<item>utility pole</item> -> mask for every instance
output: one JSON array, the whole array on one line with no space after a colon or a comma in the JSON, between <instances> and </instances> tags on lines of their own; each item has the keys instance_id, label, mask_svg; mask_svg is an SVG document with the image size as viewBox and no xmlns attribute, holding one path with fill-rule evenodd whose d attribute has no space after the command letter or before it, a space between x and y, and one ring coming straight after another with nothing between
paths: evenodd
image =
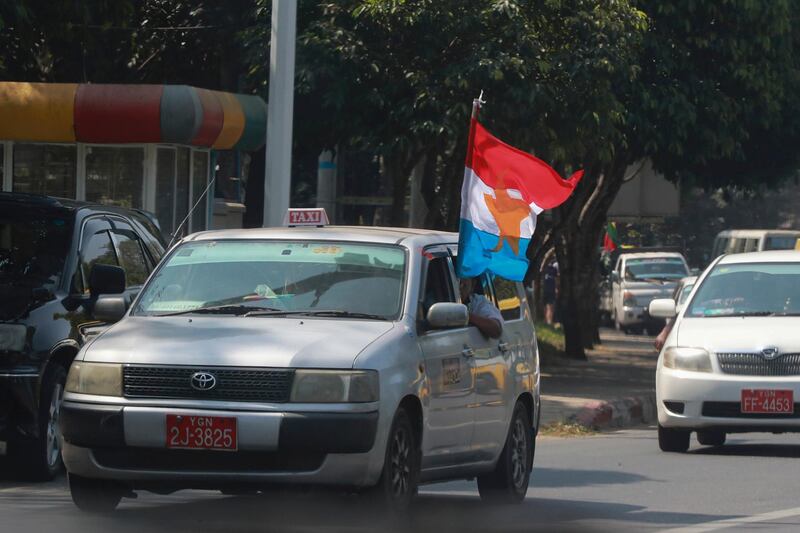
<instances>
[{"instance_id":1,"label":"utility pole","mask_svg":"<svg viewBox=\"0 0 800 533\"><path fill-rule=\"evenodd\" d=\"M281 226L290 202L294 83L297 0L272 0L270 64L266 150L263 227Z\"/></svg>"}]
</instances>

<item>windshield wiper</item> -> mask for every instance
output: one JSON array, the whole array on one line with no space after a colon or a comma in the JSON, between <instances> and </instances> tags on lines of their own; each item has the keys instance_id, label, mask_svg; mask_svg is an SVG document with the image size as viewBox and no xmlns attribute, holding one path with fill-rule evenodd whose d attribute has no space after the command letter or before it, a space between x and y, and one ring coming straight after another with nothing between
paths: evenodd
<instances>
[{"instance_id":1,"label":"windshield wiper","mask_svg":"<svg viewBox=\"0 0 800 533\"><path fill-rule=\"evenodd\" d=\"M155 315L156 316L173 316L196 313L199 314L220 314L243 315L247 316L251 312L271 312L278 311L277 309L266 307L258 307L242 305L222 305L206 307L202 307Z\"/></svg>"},{"instance_id":2,"label":"windshield wiper","mask_svg":"<svg viewBox=\"0 0 800 533\"><path fill-rule=\"evenodd\" d=\"M384 316L372 314L346 311L342 310L255 310L244 315L247 316L285 316L290 315L313 316L344 318L370 319L375 320L388 320Z\"/></svg>"},{"instance_id":3,"label":"windshield wiper","mask_svg":"<svg viewBox=\"0 0 800 533\"><path fill-rule=\"evenodd\" d=\"M716 314L707 314L701 315L705 318L720 318L743 317L755 317L774 316L778 314L772 311L743 311L741 312L726 313Z\"/></svg>"}]
</instances>

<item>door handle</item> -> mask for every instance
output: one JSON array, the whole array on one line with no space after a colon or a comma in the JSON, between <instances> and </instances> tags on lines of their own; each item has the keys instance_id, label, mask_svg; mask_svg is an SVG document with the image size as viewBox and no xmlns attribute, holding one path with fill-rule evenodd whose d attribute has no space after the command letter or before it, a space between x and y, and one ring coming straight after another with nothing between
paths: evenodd
<instances>
[{"instance_id":1,"label":"door handle","mask_svg":"<svg viewBox=\"0 0 800 533\"><path fill-rule=\"evenodd\" d=\"M466 358L471 358L473 357L475 353L473 349L473 348L470 347L465 345L462 351L462 355Z\"/></svg>"},{"instance_id":2,"label":"door handle","mask_svg":"<svg viewBox=\"0 0 800 533\"><path fill-rule=\"evenodd\" d=\"M508 343L506 342L500 342L498 345L499 350L503 353L508 352L510 348Z\"/></svg>"}]
</instances>

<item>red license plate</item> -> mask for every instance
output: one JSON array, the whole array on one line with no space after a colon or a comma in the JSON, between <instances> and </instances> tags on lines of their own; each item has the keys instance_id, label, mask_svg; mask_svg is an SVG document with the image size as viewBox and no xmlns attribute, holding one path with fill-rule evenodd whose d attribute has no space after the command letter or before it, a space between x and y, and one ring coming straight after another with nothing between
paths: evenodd
<instances>
[{"instance_id":1,"label":"red license plate","mask_svg":"<svg viewBox=\"0 0 800 533\"><path fill-rule=\"evenodd\" d=\"M789 414L794 413L793 390L787 390L745 389L741 393L741 413Z\"/></svg>"},{"instance_id":2,"label":"red license plate","mask_svg":"<svg viewBox=\"0 0 800 533\"><path fill-rule=\"evenodd\" d=\"M237 419L233 417L205 416L179 415L167 414L166 419L166 448L236 451L238 447L237 436Z\"/></svg>"}]
</instances>

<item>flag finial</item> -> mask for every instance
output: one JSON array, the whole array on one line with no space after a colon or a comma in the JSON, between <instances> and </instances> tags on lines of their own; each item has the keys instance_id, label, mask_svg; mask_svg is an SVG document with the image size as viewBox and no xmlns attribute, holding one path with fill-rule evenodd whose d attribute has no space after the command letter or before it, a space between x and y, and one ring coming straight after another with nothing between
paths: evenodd
<instances>
[{"instance_id":1,"label":"flag finial","mask_svg":"<svg viewBox=\"0 0 800 533\"><path fill-rule=\"evenodd\" d=\"M485 91L481 90L479 96L473 100L472 117L477 119L478 111L483 103L484 104L487 102L483 98L484 92Z\"/></svg>"}]
</instances>

